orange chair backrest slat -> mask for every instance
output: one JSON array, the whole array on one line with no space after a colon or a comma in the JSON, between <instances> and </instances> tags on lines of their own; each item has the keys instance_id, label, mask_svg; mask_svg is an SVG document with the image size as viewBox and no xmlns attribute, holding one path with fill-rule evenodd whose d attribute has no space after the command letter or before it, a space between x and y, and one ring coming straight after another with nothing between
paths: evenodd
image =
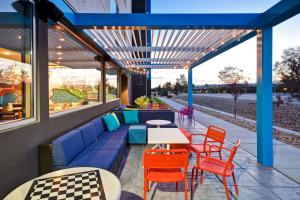
<instances>
[{"instance_id":1,"label":"orange chair backrest slat","mask_svg":"<svg viewBox=\"0 0 300 200\"><path fill-rule=\"evenodd\" d=\"M223 145L223 143L225 139L226 134L226 130L222 128L212 125L210 125L207 130L206 136L204 141L204 145L208 144L207 143L207 141L209 141L213 140L214 143L219 143L219 147L222 147ZM214 144L214 145L218 146L215 144Z\"/></svg>"},{"instance_id":2,"label":"orange chair backrest slat","mask_svg":"<svg viewBox=\"0 0 300 200\"><path fill-rule=\"evenodd\" d=\"M145 150L144 153L143 158L143 162L144 168L187 168L188 166L188 155L187 150L183 149L176 149L174 150Z\"/></svg>"},{"instance_id":3,"label":"orange chair backrest slat","mask_svg":"<svg viewBox=\"0 0 300 200\"><path fill-rule=\"evenodd\" d=\"M239 146L240 146L240 139L238 139L238 140L234 146L231 150L230 154L227 160L226 165L228 168L231 164L232 166L233 159Z\"/></svg>"}]
</instances>

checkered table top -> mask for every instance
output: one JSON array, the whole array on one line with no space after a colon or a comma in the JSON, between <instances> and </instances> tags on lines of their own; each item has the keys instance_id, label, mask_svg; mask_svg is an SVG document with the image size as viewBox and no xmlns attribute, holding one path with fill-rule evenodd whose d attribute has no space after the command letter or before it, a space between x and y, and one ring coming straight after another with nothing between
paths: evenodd
<instances>
[{"instance_id":1,"label":"checkered table top","mask_svg":"<svg viewBox=\"0 0 300 200\"><path fill-rule=\"evenodd\" d=\"M106 200L102 182L99 170L93 170L77 173L69 174L61 176L51 177L40 179L34 180L29 190L25 199L28 200L58 200L63 199L98 200Z\"/></svg>"}]
</instances>

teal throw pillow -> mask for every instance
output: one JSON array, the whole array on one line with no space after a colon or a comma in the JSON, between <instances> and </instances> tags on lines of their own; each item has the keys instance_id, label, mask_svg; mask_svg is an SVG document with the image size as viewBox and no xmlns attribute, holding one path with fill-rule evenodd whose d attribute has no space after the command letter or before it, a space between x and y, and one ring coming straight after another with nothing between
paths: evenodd
<instances>
[{"instance_id":1,"label":"teal throw pillow","mask_svg":"<svg viewBox=\"0 0 300 200\"><path fill-rule=\"evenodd\" d=\"M103 119L108 130L108 131L112 132L110 131L115 131L118 127L118 125L114 117L110 114L103 116Z\"/></svg>"},{"instance_id":2,"label":"teal throw pillow","mask_svg":"<svg viewBox=\"0 0 300 200\"><path fill-rule=\"evenodd\" d=\"M115 119L118 125L117 129L118 128L120 127L120 123L119 120L114 112L111 113L111 114Z\"/></svg>"},{"instance_id":3,"label":"teal throw pillow","mask_svg":"<svg viewBox=\"0 0 300 200\"><path fill-rule=\"evenodd\" d=\"M139 124L138 114L138 110L133 110L129 111L123 111L123 113L125 120L125 124Z\"/></svg>"}]
</instances>

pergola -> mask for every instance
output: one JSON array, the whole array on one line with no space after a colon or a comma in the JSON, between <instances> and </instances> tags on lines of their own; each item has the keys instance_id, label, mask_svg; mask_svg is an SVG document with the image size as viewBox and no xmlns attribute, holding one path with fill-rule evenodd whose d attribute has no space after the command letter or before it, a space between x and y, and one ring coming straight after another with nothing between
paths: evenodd
<instances>
[{"instance_id":1,"label":"pergola","mask_svg":"<svg viewBox=\"0 0 300 200\"><path fill-rule=\"evenodd\" d=\"M255 36L257 37L257 102L256 106L257 118L257 158L259 163L265 166L273 166L273 158L272 121L272 27L296 15L300 12L300 1L296 0L282 0L264 12L262 13L252 13L242 14L238 13L222 14L151 14L150 3L148 6L148 12L144 14L111 14L89 13L75 13L62 1L53 0L57 7L64 11L64 19L78 30L84 32L90 36L91 41L96 42L101 49L108 54L113 61L121 68L125 69L136 68L142 68L146 70L153 68L167 69L174 68L181 68L188 69L188 105L192 106L192 83L193 69L208 60L247 40Z\"/></svg>"}]
</instances>

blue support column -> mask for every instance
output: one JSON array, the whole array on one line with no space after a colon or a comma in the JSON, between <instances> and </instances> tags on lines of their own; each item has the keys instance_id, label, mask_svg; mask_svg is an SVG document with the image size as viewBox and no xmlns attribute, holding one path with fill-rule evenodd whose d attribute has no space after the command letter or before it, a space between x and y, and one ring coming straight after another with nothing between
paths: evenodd
<instances>
[{"instance_id":1,"label":"blue support column","mask_svg":"<svg viewBox=\"0 0 300 200\"><path fill-rule=\"evenodd\" d=\"M189 68L188 71L188 106L192 106L193 104L192 89L193 91L192 76L192 68Z\"/></svg>"},{"instance_id":2,"label":"blue support column","mask_svg":"<svg viewBox=\"0 0 300 200\"><path fill-rule=\"evenodd\" d=\"M272 28L268 28L257 31L257 92L256 90L257 98L256 110L257 126L257 158L259 163L264 166L273 166L273 149L272 126Z\"/></svg>"}]
</instances>

